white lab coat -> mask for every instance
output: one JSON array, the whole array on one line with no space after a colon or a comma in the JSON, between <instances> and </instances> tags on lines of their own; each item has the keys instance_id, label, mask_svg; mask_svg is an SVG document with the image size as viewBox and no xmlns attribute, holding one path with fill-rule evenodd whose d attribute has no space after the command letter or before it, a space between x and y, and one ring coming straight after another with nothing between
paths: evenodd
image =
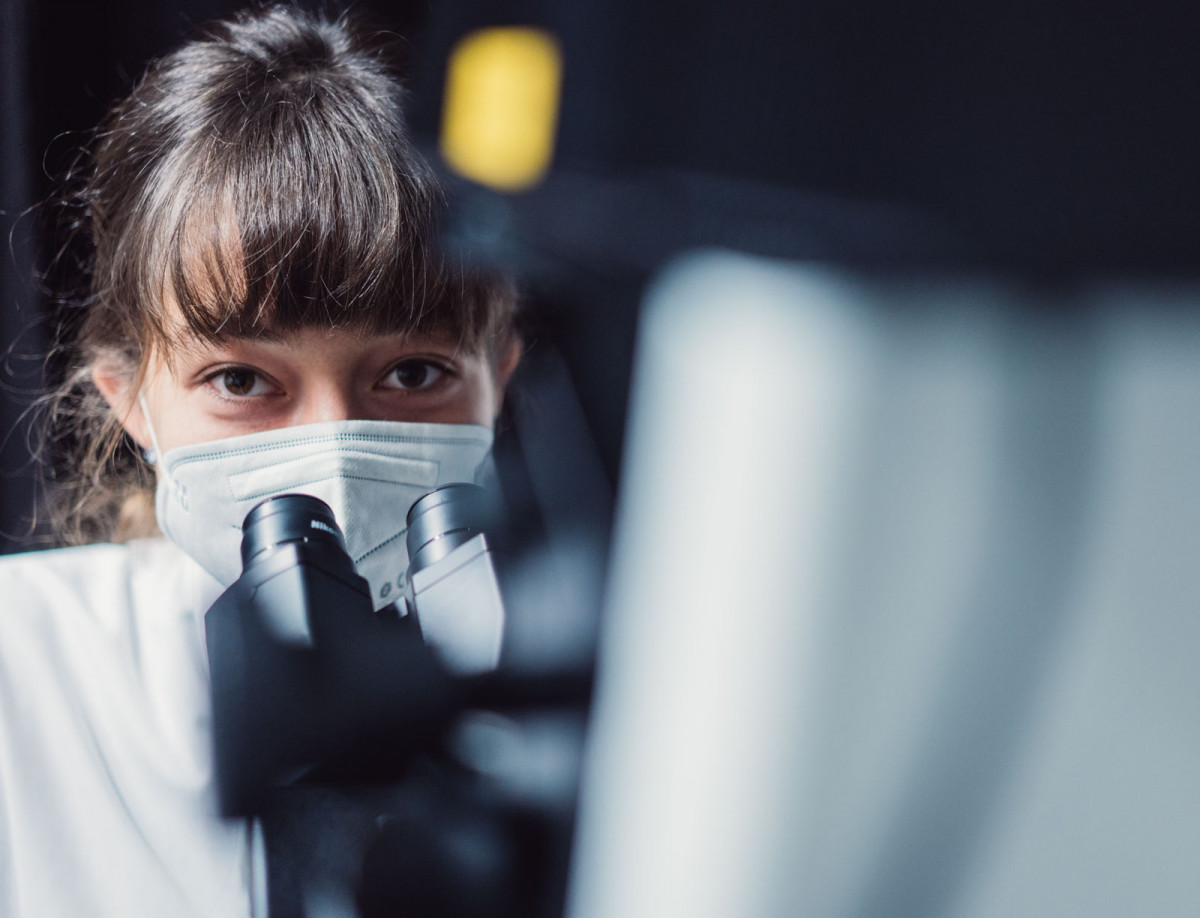
<instances>
[{"instance_id":1,"label":"white lab coat","mask_svg":"<svg viewBox=\"0 0 1200 918\"><path fill-rule=\"evenodd\" d=\"M212 776L208 672L202 616L221 591L220 585L176 546L160 538L0 557L0 914L8 918L136 916L230 918L249 914L248 862L245 826L219 818Z\"/></svg>"}]
</instances>

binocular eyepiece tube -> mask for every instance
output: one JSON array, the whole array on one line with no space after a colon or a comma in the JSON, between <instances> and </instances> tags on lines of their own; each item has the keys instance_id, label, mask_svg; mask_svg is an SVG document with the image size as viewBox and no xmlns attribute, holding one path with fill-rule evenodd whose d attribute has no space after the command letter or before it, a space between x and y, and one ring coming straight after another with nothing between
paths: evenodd
<instances>
[{"instance_id":1,"label":"binocular eyepiece tube","mask_svg":"<svg viewBox=\"0 0 1200 918\"><path fill-rule=\"evenodd\" d=\"M262 552L282 544L293 542L315 542L345 553L346 547L342 533L332 510L324 501L308 495L291 493L269 498L254 507L244 520L241 557L244 569Z\"/></svg>"},{"instance_id":2,"label":"binocular eyepiece tube","mask_svg":"<svg viewBox=\"0 0 1200 918\"><path fill-rule=\"evenodd\" d=\"M432 490L413 503L407 514L407 545L409 557L409 576L434 564L477 535L490 529L495 511L487 492L476 484L452 483Z\"/></svg>"}]
</instances>

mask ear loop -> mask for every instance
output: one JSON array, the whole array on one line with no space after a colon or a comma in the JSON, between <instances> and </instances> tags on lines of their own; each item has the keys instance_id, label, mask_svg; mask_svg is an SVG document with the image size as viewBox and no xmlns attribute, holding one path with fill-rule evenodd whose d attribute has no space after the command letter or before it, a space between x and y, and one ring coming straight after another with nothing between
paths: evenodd
<instances>
[{"instance_id":1,"label":"mask ear loop","mask_svg":"<svg viewBox=\"0 0 1200 918\"><path fill-rule=\"evenodd\" d=\"M144 450L143 453L145 460L150 466L155 466L161 453L145 397L143 392L139 392L138 397L138 402L147 426L153 448Z\"/></svg>"}]
</instances>

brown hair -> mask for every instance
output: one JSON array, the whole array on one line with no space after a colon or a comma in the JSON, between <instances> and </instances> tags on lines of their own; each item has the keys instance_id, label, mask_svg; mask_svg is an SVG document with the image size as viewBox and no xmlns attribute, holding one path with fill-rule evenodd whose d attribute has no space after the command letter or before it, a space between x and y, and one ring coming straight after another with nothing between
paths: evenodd
<instances>
[{"instance_id":1,"label":"brown hair","mask_svg":"<svg viewBox=\"0 0 1200 918\"><path fill-rule=\"evenodd\" d=\"M387 46L353 28L344 16L334 21L281 5L256 8L206 28L200 37L157 62L100 125L63 201L75 214L84 283L65 303L58 344L64 379L51 401L49 441L55 467L51 521L64 542L83 542L133 535L152 527L146 520L154 477L91 382L90 367L97 358L117 359L137 382L153 348L172 349L165 303L172 303L195 334L211 340L317 325L384 331L449 331L474 353L508 334L515 297L510 285L463 270L436 252L433 243L442 197L434 176L412 142L403 116L404 90L388 63Z\"/></svg>"}]
</instances>

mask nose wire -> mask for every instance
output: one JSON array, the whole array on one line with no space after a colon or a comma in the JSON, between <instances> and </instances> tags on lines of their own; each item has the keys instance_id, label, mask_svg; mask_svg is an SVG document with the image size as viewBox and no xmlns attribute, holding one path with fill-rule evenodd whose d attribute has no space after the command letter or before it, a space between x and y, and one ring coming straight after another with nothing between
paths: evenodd
<instances>
[{"instance_id":1,"label":"mask nose wire","mask_svg":"<svg viewBox=\"0 0 1200 918\"><path fill-rule=\"evenodd\" d=\"M161 452L143 390L138 392L138 402L147 426L152 445L152 449L144 451L145 460L151 465L156 465Z\"/></svg>"}]
</instances>

